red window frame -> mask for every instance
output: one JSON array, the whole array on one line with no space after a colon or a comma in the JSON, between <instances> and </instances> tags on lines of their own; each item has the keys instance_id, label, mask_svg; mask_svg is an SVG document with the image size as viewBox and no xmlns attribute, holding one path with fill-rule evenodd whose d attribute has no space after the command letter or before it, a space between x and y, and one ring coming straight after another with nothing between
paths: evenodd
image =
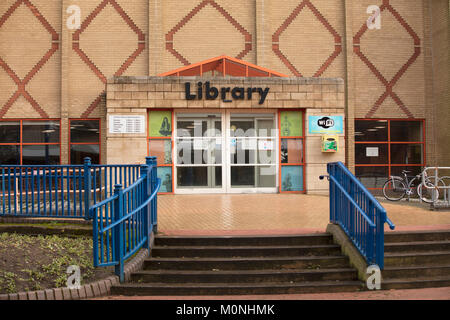
<instances>
[{"instance_id":1,"label":"red window frame","mask_svg":"<svg viewBox=\"0 0 450 320\"><path fill-rule=\"evenodd\" d=\"M388 179L392 174L392 167L426 167L426 134L425 119L413 119L409 118L405 119L394 118L396 119L388 118L355 118L355 122L358 121L387 121L388 125L388 134L387 141L355 141L355 145L360 144L386 144L388 151L388 164L357 164L355 158L355 169L358 167L388 167ZM419 144L422 145L423 159L421 164L391 164L391 145L399 145L397 144L415 145ZM391 141L391 122L395 121L412 122L422 122L422 141ZM370 190L380 190L383 188L367 188Z\"/></svg>"},{"instance_id":2,"label":"red window frame","mask_svg":"<svg viewBox=\"0 0 450 320\"><path fill-rule=\"evenodd\" d=\"M159 194L174 194L174 179L175 181L174 172L174 156L173 152L174 148L174 111L171 109L165 109L161 108L163 109L148 109L147 114L147 152L148 156L153 156L150 154L150 150L149 143L150 145L150 140L170 140L171 142L171 164L161 164L157 163L157 167L171 167L172 183L172 192L159 192ZM150 113L153 111L171 111L172 133L170 137L150 137L150 124L149 119Z\"/></svg>"},{"instance_id":3,"label":"red window frame","mask_svg":"<svg viewBox=\"0 0 450 320\"><path fill-rule=\"evenodd\" d=\"M279 136L278 143L279 149L278 147L279 157L279 193L289 193L306 194L306 154L305 131L305 116L306 114L305 109L278 109L278 128ZM302 115L302 136L281 136L281 111L300 111ZM303 191L282 191L282 166L301 166L303 170ZM303 163L281 163L281 143L282 139L298 139L302 140L302 157Z\"/></svg>"},{"instance_id":4,"label":"red window frame","mask_svg":"<svg viewBox=\"0 0 450 320\"><path fill-rule=\"evenodd\" d=\"M69 127L68 132L68 143L69 147L68 154L68 163L71 164L71 146L74 145L99 145L99 163L100 165L102 160L101 153L102 155L101 144L101 133L102 128L101 119L99 118L71 118L68 123ZM84 142L72 143L71 140L71 122L74 121L98 121L99 125L99 139L98 143L91 142L83 143Z\"/></svg>"},{"instance_id":5,"label":"red window frame","mask_svg":"<svg viewBox=\"0 0 450 320\"><path fill-rule=\"evenodd\" d=\"M48 119L44 119L38 118L40 119L33 118L31 119L24 118L20 119L0 119L0 122L19 122L20 128L20 136L19 143L0 143L0 146L7 146L9 145L20 146L20 165L23 165L23 146L34 145L58 145L59 147L59 164L61 164L61 119L50 118ZM23 140L23 122L26 121L34 121L38 122L51 121L55 121L59 122L59 142L55 143L24 143Z\"/></svg>"}]
</instances>

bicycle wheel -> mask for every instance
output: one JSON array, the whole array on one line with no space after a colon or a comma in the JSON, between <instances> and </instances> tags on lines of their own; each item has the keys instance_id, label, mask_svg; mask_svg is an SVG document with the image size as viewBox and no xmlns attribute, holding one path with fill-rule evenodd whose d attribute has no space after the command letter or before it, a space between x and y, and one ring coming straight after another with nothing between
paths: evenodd
<instances>
[{"instance_id":1,"label":"bicycle wheel","mask_svg":"<svg viewBox=\"0 0 450 320\"><path fill-rule=\"evenodd\" d=\"M383 194L386 199L392 201L398 201L402 199L405 196L407 188L403 180L398 179L394 178L390 178L392 179L387 180L384 185L383 188Z\"/></svg>"},{"instance_id":2,"label":"bicycle wheel","mask_svg":"<svg viewBox=\"0 0 450 320\"><path fill-rule=\"evenodd\" d=\"M417 186L417 192L419 196L419 197L423 202L431 204L432 203L439 199L439 189L437 188L431 188L423 187L422 183ZM435 178L432 176L427 178L426 182L427 186L434 186ZM442 179L438 179L438 186L445 186L445 184Z\"/></svg>"}]
</instances>

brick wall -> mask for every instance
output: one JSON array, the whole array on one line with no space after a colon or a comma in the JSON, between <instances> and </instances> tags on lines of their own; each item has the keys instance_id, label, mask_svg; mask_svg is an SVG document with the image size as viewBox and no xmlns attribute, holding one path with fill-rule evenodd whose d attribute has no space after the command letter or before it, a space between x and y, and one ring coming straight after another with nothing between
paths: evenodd
<instances>
[{"instance_id":1,"label":"brick wall","mask_svg":"<svg viewBox=\"0 0 450 320\"><path fill-rule=\"evenodd\" d=\"M282 2L274 0L183 0L1 0L0 5L0 118L62 118L62 163L68 162L68 118L100 118L105 122L106 108L103 100L107 78L112 76L155 75L191 63L226 54L288 75L321 78L337 77L345 79L348 144L353 145L353 117L425 118L427 133L427 159L431 162L449 160L450 154L444 143L449 130L434 119L447 119L448 101L448 0L287 0ZM374 4L381 7L382 29L366 31L367 7ZM65 26L70 14L66 12L69 5L78 5L81 10L81 29L71 31ZM347 148L348 165L353 165L353 148ZM106 142L105 125L101 141Z\"/></svg>"},{"instance_id":2,"label":"brick wall","mask_svg":"<svg viewBox=\"0 0 450 320\"><path fill-rule=\"evenodd\" d=\"M436 157L435 162L429 164L441 166L450 166L450 148L449 144L450 136L450 129L448 125L450 122L450 61L449 52L450 48L449 43L450 39L449 30L450 19L449 18L449 7L446 0L431 1L432 28L431 29L432 34L433 68L433 95L435 107L434 112L435 124L435 139L434 144Z\"/></svg>"}]
</instances>

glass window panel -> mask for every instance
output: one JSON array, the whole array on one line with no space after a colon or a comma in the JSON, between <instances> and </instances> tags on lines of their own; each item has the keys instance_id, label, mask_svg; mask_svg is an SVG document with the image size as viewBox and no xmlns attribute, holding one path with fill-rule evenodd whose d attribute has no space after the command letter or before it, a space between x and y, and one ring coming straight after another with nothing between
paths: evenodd
<instances>
[{"instance_id":1,"label":"glass window panel","mask_svg":"<svg viewBox=\"0 0 450 320\"><path fill-rule=\"evenodd\" d=\"M168 166L170 167L157 167L157 177L162 180L161 181L161 186L159 192L172 192L172 167Z\"/></svg>"},{"instance_id":2,"label":"glass window panel","mask_svg":"<svg viewBox=\"0 0 450 320\"><path fill-rule=\"evenodd\" d=\"M149 152L150 156L156 156L157 158L157 164L171 164L172 162L172 144L171 140L167 139L161 140L150 139L152 140L149 140Z\"/></svg>"},{"instance_id":3,"label":"glass window panel","mask_svg":"<svg viewBox=\"0 0 450 320\"><path fill-rule=\"evenodd\" d=\"M299 139L281 139L281 163L303 163L303 140Z\"/></svg>"},{"instance_id":4,"label":"glass window panel","mask_svg":"<svg viewBox=\"0 0 450 320\"><path fill-rule=\"evenodd\" d=\"M389 159L388 148L388 144L361 144L357 143L359 144L355 144L355 164L389 164L388 157Z\"/></svg>"},{"instance_id":5,"label":"glass window panel","mask_svg":"<svg viewBox=\"0 0 450 320\"><path fill-rule=\"evenodd\" d=\"M177 187L208 187L208 167L177 167Z\"/></svg>"},{"instance_id":6,"label":"glass window panel","mask_svg":"<svg viewBox=\"0 0 450 320\"><path fill-rule=\"evenodd\" d=\"M231 169L231 187L255 187L255 172L256 168L253 166L232 166Z\"/></svg>"},{"instance_id":7,"label":"glass window panel","mask_svg":"<svg viewBox=\"0 0 450 320\"><path fill-rule=\"evenodd\" d=\"M220 139L209 139L198 138L194 139L177 139L177 164L222 164L222 144Z\"/></svg>"},{"instance_id":8,"label":"glass window panel","mask_svg":"<svg viewBox=\"0 0 450 320\"><path fill-rule=\"evenodd\" d=\"M91 163L95 164L99 164L100 160L100 146L97 144L93 145L71 145L70 152L70 163L73 164L83 164L84 162L84 158L88 157L91 158Z\"/></svg>"},{"instance_id":9,"label":"glass window panel","mask_svg":"<svg viewBox=\"0 0 450 320\"><path fill-rule=\"evenodd\" d=\"M0 121L0 143L20 143L20 122L12 121Z\"/></svg>"},{"instance_id":10,"label":"glass window panel","mask_svg":"<svg viewBox=\"0 0 450 320\"><path fill-rule=\"evenodd\" d=\"M204 150L202 149L203 145L203 139L193 140L195 139L177 139L177 164L207 164L203 156Z\"/></svg>"},{"instance_id":11,"label":"glass window panel","mask_svg":"<svg viewBox=\"0 0 450 320\"><path fill-rule=\"evenodd\" d=\"M257 178L257 187L275 187L276 185L276 166L258 166L257 168L256 166Z\"/></svg>"},{"instance_id":12,"label":"glass window panel","mask_svg":"<svg viewBox=\"0 0 450 320\"><path fill-rule=\"evenodd\" d=\"M288 137L299 136L303 136L303 126L302 111L281 111L280 114L280 132L281 136Z\"/></svg>"},{"instance_id":13,"label":"glass window panel","mask_svg":"<svg viewBox=\"0 0 450 320\"><path fill-rule=\"evenodd\" d=\"M242 138L244 139L235 138L231 138L230 153L231 164L255 164L255 159L256 153L258 146L258 140L256 139Z\"/></svg>"},{"instance_id":14,"label":"glass window panel","mask_svg":"<svg viewBox=\"0 0 450 320\"><path fill-rule=\"evenodd\" d=\"M177 123L177 136L180 137L202 137L206 136L207 131L208 127L207 122L206 120L178 120Z\"/></svg>"},{"instance_id":15,"label":"glass window panel","mask_svg":"<svg viewBox=\"0 0 450 320\"><path fill-rule=\"evenodd\" d=\"M257 141L258 145L257 162L259 164L273 164L275 163L276 147L276 143L274 139L258 139Z\"/></svg>"},{"instance_id":16,"label":"glass window panel","mask_svg":"<svg viewBox=\"0 0 450 320\"><path fill-rule=\"evenodd\" d=\"M389 176L389 171L388 167L369 166L365 166L361 167L357 166L355 168L355 175L361 182L365 187L370 188L382 188L385 182Z\"/></svg>"},{"instance_id":17,"label":"glass window panel","mask_svg":"<svg viewBox=\"0 0 450 320\"><path fill-rule=\"evenodd\" d=\"M258 137L269 137L276 136L276 133L274 129L274 119L257 119L257 133Z\"/></svg>"},{"instance_id":18,"label":"glass window panel","mask_svg":"<svg viewBox=\"0 0 450 320\"><path fill-rule=\"evenodd\" d=\"M215 176L214 180L215 182L215 186L217 187L221 187L222 185L222 167L220 166L215 166L217 167L212 167L213 171L214 169Z\"/></svg>"},{"instance_id":19,"label":"glass window panel","mask_svg":"<svg viewBox=\"0 0 450 320\"><path fill-rule=\"evenodd\" d=\"M423 164L423 146L418 144L391 144L391 164Z\"/></svg>"},{"instance_id":20,"label":"glass window panel","mask_svg":"<svg viewBox=\"0 0 450 320\"><path fill-rule=\"evenodd\" d=\"M355 141L388 141L388 120L355 120Z\"/></svg>"},{"instance_id":21,"label":"glass window panel","mask_svg":"<svg viewBox=\"0 0 450 320\"><path fill-rule=\"evenodd\" d=\"M60 163L60 149L59 145L25 145L21 148L23 153L22 158L23 165L56 165Z\"/></svg>"},{"instance_id":22,"label":"glass window panel","mask_svg":"<svg viewBox=\"0 0 450 320\"><path fill-rule=\"evenodd\" d=\"M281 191L303 191L303 167L301 166L282 166L281 171Z\"/></svg>"},{"instance_id":23,"label":"glass window panel","mask_svg":"<svg viewBox=\"0 0 450 320\"><path fill-rule=\"evenodd\" d=\"M256 134L255 130L254 119L250 119L252 120L231 120L230 123L230 136L235 137L254 137Z\"/></svg>"},{"instance_id":24,"label":"glass window panel","mask_svg":"<svg viewBox=\"0 0 450 320\"><path fill-rule=\"evenodd\" d=\"M411 179L418 175L422 172L422 167L420 166L391 166L391 175L395 176L399 176L403 178L404 176L402 173L403 169L404 170L410 171L407 173L408 179Z\"/></svg>"},{"instance_id":25,"label":"glass window panel","mask_svg":"<svg viewBox=\"0 0 450 320\"><path fill-rule=\"evenodd\" d=\"M391 142L416 141L415 142L423 141L422 121L390 121L391 128L390 129L391 138Z\"/></svg>"},{"instance_id":26,"label":"glass window panel","mask_svg":"<svg viewBox=\"0 0 450 320\"><path fill-rule=\"evenodd\" d=\"M60 136L60 126L59 121L23 121L22 136L23 134L23 143L58 143Z\"/></svg>"},{"instance_id":27,"label":"glass window panel","mask_svg":"<svg viewBox=\"0 0 450 320\"><path fill-rule=\"evenodd\" d=\"M0 146L0 165L20 165L20 146L10 145L4 145Z\"/></svg>"},{"instance_id":28,"label":"glass window panel","mask_svg":"<svg viewBox=\"0 0 450 320\"><path fill-rule=\"evenodd\" d=\"M70 120L70 139L72 143L98 143L100 139L100 122L97 120Z\"/></svg>"},{"instance_id":29,"label":"glass window panel","mask_svg":"<svg viewBox=\"0 0 450 320\"><path fill-rule=\"evenodd\" d=\"M149 111L149 137L168 137L172 135L172 111Z\"/></svg>"}]
</instances>

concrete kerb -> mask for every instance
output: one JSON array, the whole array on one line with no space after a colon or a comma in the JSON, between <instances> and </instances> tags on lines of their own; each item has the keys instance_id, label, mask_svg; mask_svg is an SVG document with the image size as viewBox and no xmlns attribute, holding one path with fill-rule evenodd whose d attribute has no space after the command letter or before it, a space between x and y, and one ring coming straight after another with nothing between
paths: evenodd
<instances>
[{"instance_id":1,"label":"concrete kerb","mask_svg":"<svg viewBox=\"0 0 450 320\"><path fill-rule=\"evenodd\" d=\"M365 282L369 276L366 272L368 267L368 265L364 258L359 252L352 242L340 226L336 224L329 224L327 227L326 232L332 234L333 240L336 244L340 245L342 253L349 258L350 265L356 269L358 274L358 279Z\"/></svg>"},{"instance_id":2,"label":"concrete kerb","mask_svg":"<svg viewBox=\"0 0 450 320\"><path fill-rule=\"evenodd\" d=\"M0 294L0 301L3 300L69 300L90 299L90 298L106 296L110 294L110 290L113 285L119 284L119 276L113 275L104 279L91 283L83 285L79 289L59 288L15 293L5 294ZM144 261L150 254L149 250L143 247L130 261L125 264L124 269L124 275L125 281L129 281L132 273L142 268ZM152 232L150 239L151 247L153 246L154 240L154 235Z\"/></svg>"}]
</instances>

